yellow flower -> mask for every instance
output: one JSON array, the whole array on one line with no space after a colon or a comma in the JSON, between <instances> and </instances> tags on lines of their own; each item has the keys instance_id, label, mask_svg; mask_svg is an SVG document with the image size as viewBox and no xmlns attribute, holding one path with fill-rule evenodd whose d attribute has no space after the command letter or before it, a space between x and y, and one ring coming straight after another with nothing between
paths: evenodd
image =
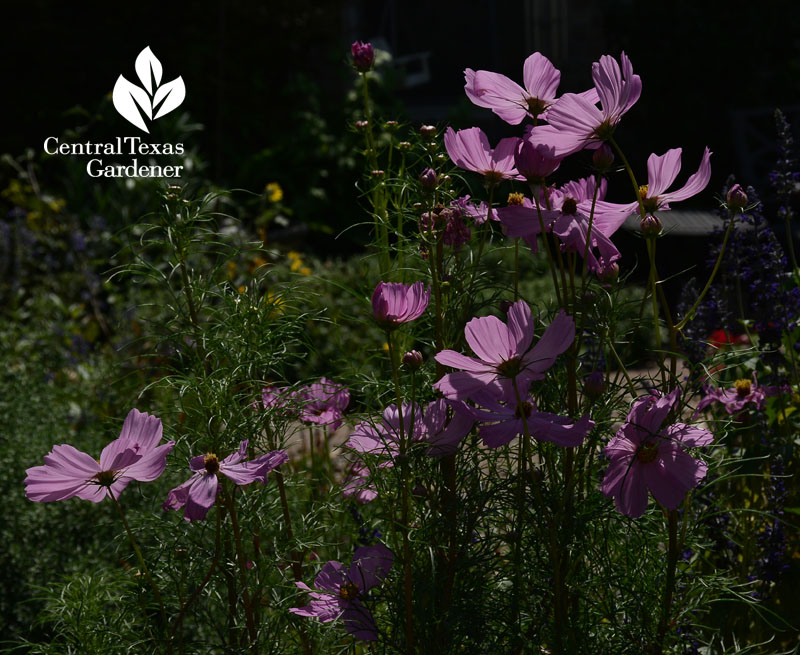
<instances>
[{"instance_id":1,"label":"yellow flower","mask_svg":"<svg viewBox=\"0 0 800 655\"><path fill-rule=\"evenodd\" d=\"M237 265L235 261L229 260L226 265L227 267L227 273L229 278L232 279L236 276L237 270Z\"/></svg>"},{"instance_id":2,"label":"yellow flower","mask_svg":"<svg viewBox=\"0 0 800 655\"><path fill-rule=\"evenodd\" d=\"M265 190L267 197L271 203L276 203L280 202L283 198L283 191L280 185L276 182L271 182L266 185Z\"/></svg>"},{"instance_id":3,"label":"yellow flower","mask_svg":"<svg viewBox=\"0 0 800 655\"><path fill-rule=\"evenodd\" d=\"M312 274L312 272L310 268L306 266L304 266L299 269L300 274L308 276Z\"/></svg>"}]
</instances>

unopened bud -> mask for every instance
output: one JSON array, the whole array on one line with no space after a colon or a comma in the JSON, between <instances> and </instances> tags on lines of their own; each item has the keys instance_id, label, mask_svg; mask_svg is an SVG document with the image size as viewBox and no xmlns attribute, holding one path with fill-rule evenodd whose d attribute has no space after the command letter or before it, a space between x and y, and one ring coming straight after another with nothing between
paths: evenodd
<instances>
[{"instance_id":1,"label":"unopened bud","mask_svg":"<svg viewBox=\"0 0 800 655\"><path fill-rule=\"evenodd\" d=\"M663 227L659 218L653 214L649 214L642 219L640 223L640 228L642 235L646 238L655 238L661 234Z\"/></svg>"},{"instance_id":2,"label":"unopened bud","mask_svg":"<svg viewBox=\"0 0 800 655\"><path fill-rule=\"evenodd\" d=\"M419 351L413 350L404 354L402 358L402 364L408 368L413 371L417 370L421 367L423 362L423 356Z\"/></svg>"},{"instance_id":3,"label":"unopened bud","mask_svg":"<svg viewBox=\"0 0 800 655\"><path fill-rule=\"evenodd\" d=\"M389 132L395 132L399 128L399 124L398 122L393 120L389 120L384 123L384 129Z\"/></svg>"},{"instance_id":4,"label":"unopened bud","mask_svg":"<svg viewBox=\"0 0 800 655\"><path fill-rule=\"evenodd\" d=\"M379 170L372 170L370 173L371 176L375 178L382 178L385 174L386 173L382 170L378 169Z\"/></svg>"},{"instance_id":5,"label":"unopened bud","mask_svg":"<svg viewBox=\"0 0 800 655\"><path fill-rule=\"evenodd\" d=\"M584 378L584 390L587 396L591 398L596 398L602 395L606 388L606 383L604 374L599 371L594 371Z\"/></svg>"},{"instance_id":6,"label":"unopened bud","mask_svg":"<svg viewBox=\"0 0 800 655\"><path fill-rule=\"evenodd\" d=\"M423 190L427 191L431 191L435 189L438 181L436 173L432 168L426 168L420 176L419 180Z\"/></svg>"},{"instance_id":7,"label":"unopened bud","mask_svg":"<svg viewBox=\"0 0 800 655\"><path fill-rule=\"evenodd\" d=\"M402 141L397 144L397 147L402 151L406 151L411 150L412 146L411 142L406 141Z\"/></svg>"},{"instance_id":8,"label":"unopened bud","mask_svg":"<svg viewBox=\"0 0 800 655\"><path fill-rule=\"evenodd\" d=\"M748 203L748 198L742 187L738 184L736 184L730 188L727 194L726 201L728 209L732 212L741 211Z\"/></svg>"},{"instance_id":9,"label":"unopened bud","mask_svg":"<svg viewBox=\"0 0 800 655\"><path fill-rule=\"evenodd\" d=\"M428 138L432 138L436 133L436 127L431 125L424 125L419 128L419 132L423 137Z\"/></svg>"},{"instance_id":10,"label":"unopened bud","mask_svg":"<svg viewBox=\"0 0 800 655\"><path fill-rule=\"evenodd\" d=\"M609 172L614 162L614 154L611 148L604 142L594 153L592 158L593 164L596 170L601 173L605 173Z\"/></svg>"},{"instance_id":11,"label":"unopened bud","mask_svg":"<svg viewBox=\"0 0 800 655\"><path fill-rule=\"evenodd\" d=\"M356 41L351 46L351 53L353 60L353 64L357 71L362 72L367 72L372 68L375 56L373 47L371 43L364 43L360 41Z\"/></svg>"},{"instance_id":12,"label":"unopened bud","mask_svg":"<svg viewBox=\"0 0 800 655\"><path fill-rule=\"evenodd\" d=\"M609 264L605 264L597 273L597 276L600 281L608 283L613 282L619 277L620 269L616 261Z\"/></svg>"},{"instance_id":13,"label":"unopened bud","mask_svg":"<svg viewBox=\"0 0 800 655\"><path fill-rule=\"evenodd\" d=\"M362 131L366 130L369 124L368 121L364 120L360 120L355 122L355 126L357 130Z\"/></svg>"}]
</instances>

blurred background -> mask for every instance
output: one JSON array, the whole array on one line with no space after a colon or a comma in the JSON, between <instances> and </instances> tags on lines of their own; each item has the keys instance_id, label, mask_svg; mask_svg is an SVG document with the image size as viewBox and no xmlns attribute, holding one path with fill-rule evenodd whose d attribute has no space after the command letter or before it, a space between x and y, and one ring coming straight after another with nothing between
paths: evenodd
<instances>
[{"instance_id":1,"label":"blurred background","mask_svg":"<svg viewBox=\"0 0 800 655\"><path fill-rule=\"evenodd\" d=\"M350 42L368 39L386 54L379 56L380 88L376 96L382 118L459 127L482 126L492 140L519 132L486 110L471 105L463 92L463 69L468 68L498 71L521 83L523 59L539 49L562 71L561 91L581 91L591 86L591 63L607 52L617 57L624 49L644 83L641 101L625 118L617 139L640 171L649 153L683 146L685 171L695 171L705 144L713 150L711 190L717 191L731 172L743 183L765 188L776 156L773 110L780 106L792 123L800 116L800 7L789 0L765 2L634 2L630 0L500 0L423 2L412 0L272 0L268 2L228 1L108 3L31 1L6 3L0 65L7 86L2 151L16 156L29 147L41 150L43 139L89 123L84 137L99 140L137 132L112 110L108 97L119 74L134 80L133 61L147 44L163 64L165 81L183 75L187 98L176 114L187 113L189 126L203 126L186 140L196 151L205 175L221 187L237 187L260 193L268 182L278 182L297 225L328 226L335 232L351 224L358 207L351 189L359 173L350 126L359 113L353 74L348 64ZM356 236L337 241L337 248L353 249ZM311 242L324 251L331 243L327 236ZM709 209L707 196L696 200Z\"/></svg>"}]
</instances>

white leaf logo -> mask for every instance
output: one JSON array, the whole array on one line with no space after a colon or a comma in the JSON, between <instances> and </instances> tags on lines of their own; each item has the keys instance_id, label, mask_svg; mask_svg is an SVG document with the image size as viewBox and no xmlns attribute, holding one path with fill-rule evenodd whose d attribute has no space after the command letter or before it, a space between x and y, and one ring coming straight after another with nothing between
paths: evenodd
<instances>
[{"instance_id":1,"label":"white leaf logo","mask_svg":"<svg viewBox=\"0 0 800 655\"><path fill-rule=\"evenodd\" d=\"M148 134L149 130L143 116L150 120L158 119L178 107L185 98L185 86L181 76L171 81L161 85L163 70L161 63L148 46L140 52L135 61L135 69L143 88L131 83L122 75L117 79L112 96L114 106L123 117L135 126Z\"/></svg>"}]
</instances>

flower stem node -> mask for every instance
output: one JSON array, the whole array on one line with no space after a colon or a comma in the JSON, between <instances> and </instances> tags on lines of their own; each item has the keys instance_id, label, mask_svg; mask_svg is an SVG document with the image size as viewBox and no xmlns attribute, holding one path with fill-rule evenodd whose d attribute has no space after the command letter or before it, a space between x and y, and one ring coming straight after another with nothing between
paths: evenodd
<instances>
[{"instance_id":1,"label":"flower stem node","mask_svg":"<svg viewBox=\"0 0 800 655\"><path fill-rule=\"evenodd\" d=\"M659 218L653 214L649 214L640 221L640 228L642 235L646 238L656 238L662 233L663 226Z\"/></svg>"}]
</instances>

